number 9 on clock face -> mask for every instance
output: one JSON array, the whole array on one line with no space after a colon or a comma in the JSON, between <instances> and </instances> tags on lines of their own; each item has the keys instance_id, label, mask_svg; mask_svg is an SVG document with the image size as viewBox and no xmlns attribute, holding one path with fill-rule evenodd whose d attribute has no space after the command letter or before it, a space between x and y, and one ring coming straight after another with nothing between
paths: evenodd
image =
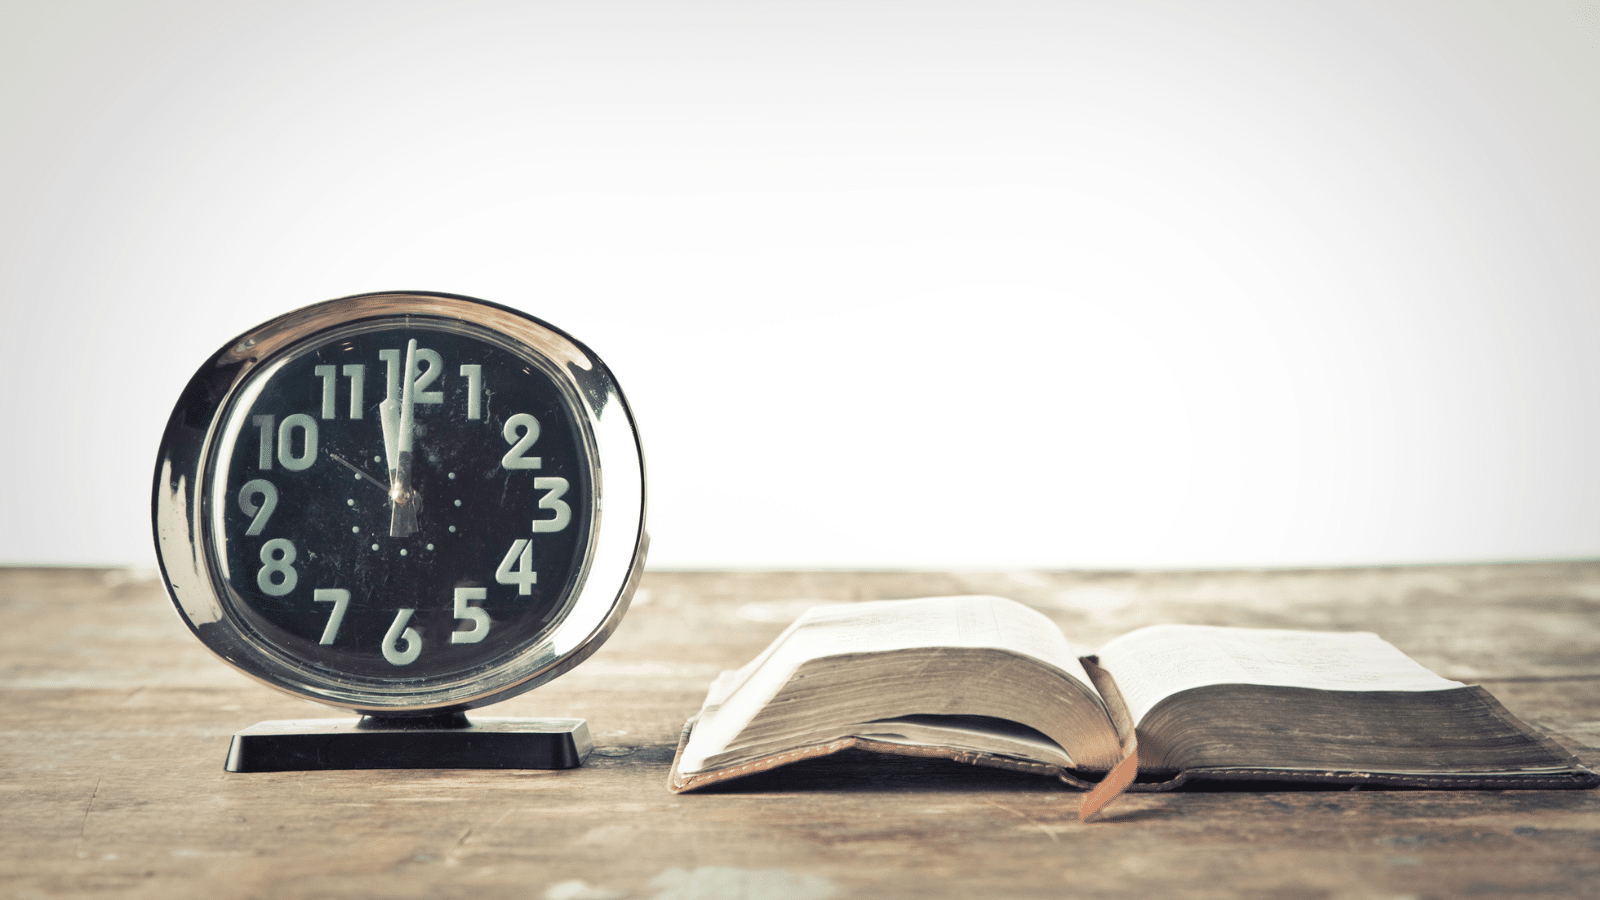
<instances>
[{"instance_id":1,"label":"number 9 on clock face","mask_svg":"<svg viewBox=\"0 0 1600 900\"><path fill-rule=\"evenodd\" d=\"M158 551L176 604L203 642L248 673L309 699L365 711L462 709L510 696L565 671L599 646L625 608L643 559L643 468L631 416L610 373L587 348L532 317L466 297L368 294L297 311L251 332L218 353L195 377L169 424L157 473L155 508Z\"/></svg>"}]
</instances>

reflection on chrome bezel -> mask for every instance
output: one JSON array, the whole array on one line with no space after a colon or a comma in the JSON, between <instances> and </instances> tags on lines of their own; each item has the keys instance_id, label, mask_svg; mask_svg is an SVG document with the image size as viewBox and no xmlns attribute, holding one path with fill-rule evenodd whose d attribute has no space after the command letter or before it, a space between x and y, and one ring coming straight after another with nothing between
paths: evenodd
<instances>
[{"instance_id":1,"label":"reflection on chrome bezel","mask_svg":"<svg viewBox=\"0 0 1600 900\"><path fill-rule=\"evenodd\" d=\"M638 582L646 550L644 472L636 428L620 388L599 358L564 332L519 311L466 297L427 293L384 293L347 297L299 309L250 330L216 353L191 379L168 422L158 458L152 508L157 554L170 596L184 621L208 648L246 674L293 695L336 707L387 714L473 708L501 700L543 684L586 659L615 629ZM469 671L428 678L347 679L296 659L262 640L230 612L209 513L215 464L234 404L297 353L353 331L404 326L408 318L420 325L494 343L536 364L558 386L576 423L594 493L587 551L552 626L522 648Z\"/></svg>"}]
</instances>

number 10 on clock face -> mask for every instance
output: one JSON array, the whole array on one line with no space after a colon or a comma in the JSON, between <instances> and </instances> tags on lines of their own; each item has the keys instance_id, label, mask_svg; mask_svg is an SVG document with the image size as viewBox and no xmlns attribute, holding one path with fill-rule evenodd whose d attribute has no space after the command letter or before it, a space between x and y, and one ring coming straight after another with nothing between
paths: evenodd
<instances>
[{"instance_id":1,"label":"number 10 on clock face","mask_svg":"<svg viewBox=\"0 0 1600 900\"><path fill-rule=\"evenodd\" d=\"M464 324L410 320L405 325L350 327L289 353L241 393L227 412L211 478L207 521L227 603L259 641L290 660L385 684L417 678L437 680L490 667L552 626L582 572L594 516L590 439L563 384L547 370L548 365Z\"/></svg>"}]
</instances>

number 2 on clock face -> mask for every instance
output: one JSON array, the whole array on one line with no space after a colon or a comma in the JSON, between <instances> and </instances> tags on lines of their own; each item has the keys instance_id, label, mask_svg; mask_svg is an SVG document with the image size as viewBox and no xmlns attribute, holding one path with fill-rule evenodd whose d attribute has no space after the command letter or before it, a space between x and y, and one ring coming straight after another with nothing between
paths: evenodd
<instances>
[{"instance_id":1,"label":"number 2 on clock face","mask_svg":"<svg viewBox=\"0 0 1600 900\"><path fill-rule=\"evenodd\" d=\"M254 394L232 411L211 499L230 603L262 640L293 656L375 679L421 672L433 677L480 667L536 635L560 612L555 604L579 575L593 517L586 438L556 382L536 362L460 326L418 324L405 328L349 328L289 356Z\"/></svg>"}]
</instances>

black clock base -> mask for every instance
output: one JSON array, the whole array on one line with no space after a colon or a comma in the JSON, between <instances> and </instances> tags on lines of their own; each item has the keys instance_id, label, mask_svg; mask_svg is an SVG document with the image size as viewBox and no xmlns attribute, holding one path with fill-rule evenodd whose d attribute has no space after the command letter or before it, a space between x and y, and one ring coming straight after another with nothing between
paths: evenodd
<instances>
[{"instance_id":1,"label":"black clock base","mask_svg":"<svg viewBox=\"0 0 1600 900\"><path fill-rule=\"evenodd\" d=\"M262 722L233 735L224 770L239 773L353 769L460 768L473 769L560 769L580 767L593 747L584 719L528 719L487 717L470 720L460 713L417 719L388 718L279 720Z\"/></svg>"}]
</instances>

